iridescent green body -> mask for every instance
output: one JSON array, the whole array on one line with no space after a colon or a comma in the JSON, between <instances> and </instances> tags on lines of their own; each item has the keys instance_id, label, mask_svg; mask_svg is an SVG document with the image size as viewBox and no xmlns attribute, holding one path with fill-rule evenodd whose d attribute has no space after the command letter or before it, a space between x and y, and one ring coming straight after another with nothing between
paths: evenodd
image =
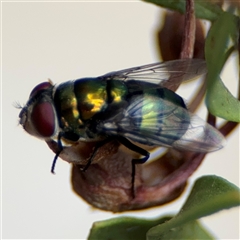
<instances>
[{"instance_id":1,"label":"iridescent green body","mask_svg":"<svg viewBox=\"0 0 240 240\"><path fill-rule=\"evenodd\" d=\"M188 80L206 73L206 64L204 60L198 59L181 59L161 63L157 63L111 72L95 78L84 78L73 81L69 81L56 86L49 82L40 83L31 91L28 102L22 109L19 115L20 123L27 132L32 135L48 141L52 140L57 142L59 149L54 158L51 171L53 172L56 161L63 148L63 142L71 144L83 141L96 141L96 146L84 169L90 165L98 148L114 139L133 151L141 154L143 158L132 160L132 186L134 186L135 164L146 162L150 154L145 150L134 144L134 142L149 145L172 147L176 149L198 152L209 152L217 150L223 147L225 143L224 138L220 132L207 123L188 111L182 98L167 88L171 83Z\"/></svg>"},{"instance_id":2,"label":"iridescent green body","mask_svg":"<svg viewBox=\"0 0 240 240\"><path fill-rule=\"evenodd\" d=\"M155 84L137 81L105 80L101 78L86 78L64 83L57 87L54 96L54 102L58 116L60 126L63 130L63 139L73 141L95 141L112 136L122 135L134 141L148 145L160 145L171 146L173 142L180 139L185 133L188 128L190 121L190 116L186 110L185 104L181 97L172 91L165 88L157 87ZM171 131L178 123L177 131Z\"/></svg>"}]
</instances>

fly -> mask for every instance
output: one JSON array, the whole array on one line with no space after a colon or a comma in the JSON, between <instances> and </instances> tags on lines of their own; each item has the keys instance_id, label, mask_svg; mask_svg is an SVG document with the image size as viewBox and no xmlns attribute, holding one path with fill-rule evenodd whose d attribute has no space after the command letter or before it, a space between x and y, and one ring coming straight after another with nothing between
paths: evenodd
<instances>
[{"instance_id":1,"label":"fly","mask_svg":"<svg viewBox=\"0 0 240 240\"><path fill-rule=\"evenodd\" d=\"M221 149L224 145L225 139L219 131L195 115L189 112L183 100L179 95L165 87L169 79L180 78L184 81L189 80L206 73L205 61L198 59L183 59L146 65L113 72L94 78L83 78L65 82L59 85L54 85L50 82L42 82L32 90L28 101L19 114L20 123L28 133L44 140L53 140L57 142L59 150L56 154L53 162L51 171L53 172L56 161L63 148L64 143L88 142L95 141L97 145L84 170L88 168L91 163L98 148L114 138L128 148L142 155L141 159L132 159L132 187L134 187L135 165L145 163L149 157L149 152L134 143L138 143L150 146L160 146L196 152L209 152Z\"/></svg>"}]
</instances>

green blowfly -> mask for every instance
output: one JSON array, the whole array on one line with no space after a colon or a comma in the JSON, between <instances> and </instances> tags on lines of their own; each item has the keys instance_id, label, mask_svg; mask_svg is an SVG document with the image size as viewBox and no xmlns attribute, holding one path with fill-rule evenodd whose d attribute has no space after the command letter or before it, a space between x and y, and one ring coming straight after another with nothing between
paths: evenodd
<instances>
[{"instance_id":1,"label":"green blowfly","mask_svg":"<svg viewBox=\"0 0 240 240\"><path fill-rule=\"evenodd\" d=\"M186 81L206 73L206 65L204 60L196 59L183 59L146 65L113 72L94 78L83 78L72 81L68 81L58 85L54 85L50 82L44 82L38 85L32 90L28 101L19 114L20 123L28 133L44 140L53 140L57 142L59 150L54 159L52 167L53 173L56 161L63 148L64 143L88 142L97 141L96 147L84 170L90 165L98 148L114 138L128 148L142 155L142 158L132 160L132 182L134 184L135 164L144 163L149 157L149 152L134 144L138 143L150 146L160 146L196 152L209 152L221 149L224 145L225 139L219 131L195 115L189 112L182 98L174 92L164 87L169 79L177 78Z\"/></svg>"}]
</instances>

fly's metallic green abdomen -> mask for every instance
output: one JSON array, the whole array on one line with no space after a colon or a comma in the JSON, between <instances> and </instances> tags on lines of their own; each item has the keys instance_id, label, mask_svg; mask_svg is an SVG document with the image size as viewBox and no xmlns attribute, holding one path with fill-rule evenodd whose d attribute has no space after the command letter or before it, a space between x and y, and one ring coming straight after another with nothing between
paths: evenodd
<instances>
[{"instance_id":1,"label":"fly's metallic green abdomen","mask_svg":"<svg viewBox=\"0 0 240 240\"><path fill-rule=\"evenodd\" d=\"M128 104L122 114L117 114L109 120L107 119L98 124L98 129L111 135L121 135L137 142L148 145L155 145L168 146L172 146L173 142L180 139L184 135L188 128L190 123L190 116L186 110L185 104L180 96L165 88L153 88L150 84L146 84L146 90L139 91L129 91L132 93L127 96L126 101ZM127 84L129 90L132 87Z\"/></svg>"}]
</instances>

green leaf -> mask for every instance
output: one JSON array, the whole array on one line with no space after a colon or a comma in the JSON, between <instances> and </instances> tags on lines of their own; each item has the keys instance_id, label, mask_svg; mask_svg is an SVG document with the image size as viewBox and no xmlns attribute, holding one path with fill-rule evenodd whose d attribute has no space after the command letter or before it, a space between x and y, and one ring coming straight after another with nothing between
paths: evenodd
<instances>
[{"instance_id":1,"label":"green leaf","mask_svg":"<svg viewBox=\"0 0 240 240\"><path fill-rule=\"evenodd\" d=\"M209 31L206 41L205 48L205 54L208 70L207 81L208 85L207 89L206 102L208 109L213 115L218 116L227 120L231 121L240 122L240 101L233 96L228 90L224 84L221 80L219 76L224 65L231 52L235 49L238 41L239 25L239 18L227 12L222 14L214 23Z\"/></svg>"},{"instance_id":2,"label":"green leaf","mask_svg":"<svg viewBox=\"0 0 240 240\"><path fill-rule=\"evenodd\" d=\"M116 218L108 220L97 222L94 223L91 230L89 235L88 240L104 239L112 240L110 239L119 240L125 240L132 239L145 240L147 231L152 227L165 222L166 221L170 219L170 217L161 218L161 219L152 220L148 220L140 219L129 217L118 217L120 218Z\"/></svg>"},{"instance_id":3,"label":"green leaf","mask_svg":"<svg viewBox=\"0 0 240 240\"><path fill-rule=\"evenodd\" d=\"M154 220L146 220L129 217L120 217L116 218L99 222L94 223L89 236L88 240L106 239L111 240L111 239L116 240L130 240L134 239L141 240L145 240L147 231L152 227L158 224L162 224L172 218L170 217L166 217ZM174 229L174 231L167 232L166 235L161 236L161 239L169 239L176 238L176 232L179 239L193 239L191 238L200 239L213 239L211 235L202 227L198 221L193 221L189 223Z\"/></svg>"},{"instance_id":4,"label":"green leaf","mask_svg":"<svg viewBox=\"0 0 240 240\"><path fill-rule=\"evenodd\" d=\"M240 122L240 102L231 94L222 81L220 77L216 76L215 75L215 80L216 80L212 86L207 91L206 100L206 104L209 111L212 115L220 117L229 121L238 122ZM211 79L214 80L213 76Z\"/></svg>"},{"instance_id":5,"label":"green leaf","mask_svg":"<svg viewBox=\"0 0 240 240\"><path fill-rule=\"evenodd\" d=\"M147 239L150 240L162 239L163 235L167 240L168 234L172 234L177 229L181 226L194 220L211 214L218 211L240 205L240 192L238 188L224 179L216 176L206 176L200 178L196 181L194 186L186 202L178 214L167 222L154 227L148 231L147 235ZM172 236L172 238L178 238L178 233L177 231L175 237Z\"/></svg>"},{"instance_id":6,"label":"green leaf","mask_svg":"<svg viewBox=\"0 0 240 240\"><path fill-rule=\"evenodd\" d=\"M175 228L160 235L149 239L159 240L159 239L163 240L176 239L210 239L214 239L214 237L204 229L198 221L192 221L190 222Z\"/></svg>"},{"instance_id":7,"label":"green leaf","mask_svg":"<svg viewBox=\"0 0 240 240\"><path fill-rule=\"evenodd\" d=\"M199 18L206 19L212 21L216 20L221 13L223 12L221 8L216 4L214 4L209 1L195 0L195 9L196 17ZM169 1L163 0L144 0L144 1L155 4L162 7L177 11L183 14L184 12L185 14L185 0L167 0Z\"/></svg>"}]
</instances>

